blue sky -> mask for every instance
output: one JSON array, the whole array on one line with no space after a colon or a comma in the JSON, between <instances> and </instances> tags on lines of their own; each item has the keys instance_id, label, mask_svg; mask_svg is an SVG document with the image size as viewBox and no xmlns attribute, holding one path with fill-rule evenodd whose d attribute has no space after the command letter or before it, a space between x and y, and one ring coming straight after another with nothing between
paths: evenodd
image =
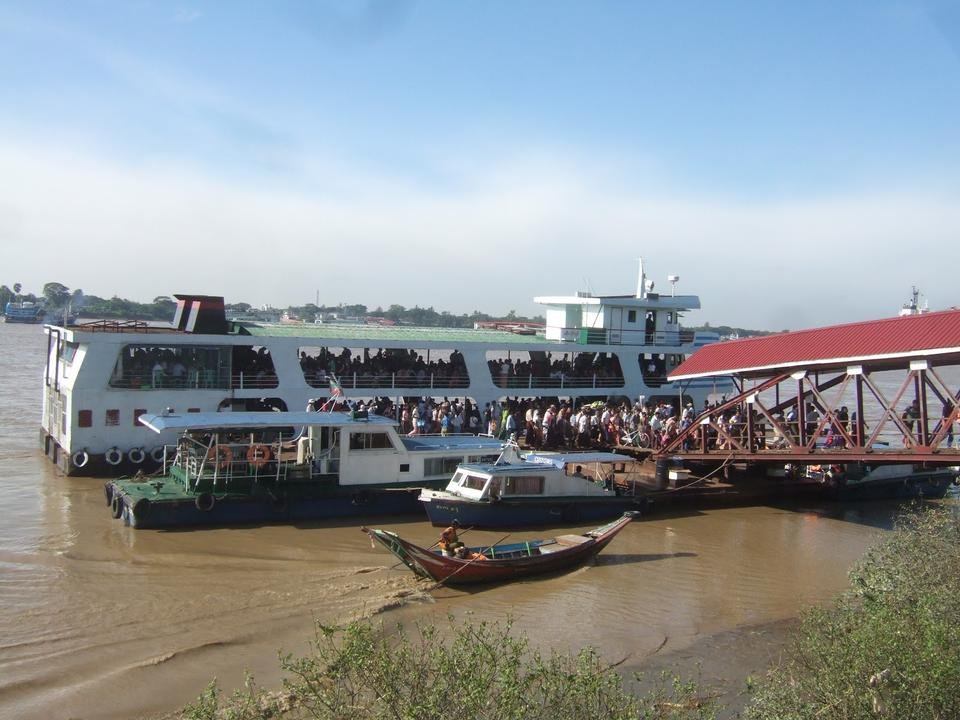
<instances>
[{"instance_id":1,"label":"blue sky","mask_svg":"<svg viewBox=\"0 0 960 720\"><path fill-rule=\"evenodd\" d=\"M352 302L432 306L453 311L536 312L533 295L631 291L641 254L653 278L679 273L678 291L700 294L704 309L688 319L779 330L893 314L916 282L936 309L960 304L955 277L960 212L960 4L939 2L439 2L81 2L8 2L0 5L0 242L5 282L37 290L50 279L91 293L145 299L174 292L204 292L255 303Z\"/></svg>"}]
</instances>

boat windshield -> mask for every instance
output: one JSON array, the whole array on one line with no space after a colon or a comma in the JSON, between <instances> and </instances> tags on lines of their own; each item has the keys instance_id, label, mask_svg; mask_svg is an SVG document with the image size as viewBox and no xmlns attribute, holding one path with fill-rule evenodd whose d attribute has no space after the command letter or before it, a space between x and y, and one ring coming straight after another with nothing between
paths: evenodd
<instances>
[{"instance_id":1,"label":"boat windshield","mask_svg":"<svg viewBox=\"0 0 960 720\"><path fill-rule=\"evenodd\" d=\"M470 474L466 474L461 484L465 488L478 491L483 490L489 478Z\"/></svg>"}]
</instances>

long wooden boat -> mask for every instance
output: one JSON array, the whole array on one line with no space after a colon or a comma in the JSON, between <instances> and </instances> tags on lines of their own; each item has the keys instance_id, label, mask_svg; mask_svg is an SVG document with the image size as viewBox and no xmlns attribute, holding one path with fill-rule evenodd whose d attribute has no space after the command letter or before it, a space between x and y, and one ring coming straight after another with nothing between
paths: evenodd
<instances>
[{"instance_id":1,"label":"long wooden boat","mask_svg":"<svg viewBox=\"0 0 960 720\"><path fill-rule=\"evenodd\" d=\"M398 558L412 571L420 577L450 585L506 581L537 574L559 570L580 564L599 553L639 513L631 511L614 521L579 535L575 534L560 535L553 538L466 548L465 557L446 556L438 549L426 549L403 539L393 532L381 529L361 528L374 541L378 542Z\"/></svg>"}]
</instances>

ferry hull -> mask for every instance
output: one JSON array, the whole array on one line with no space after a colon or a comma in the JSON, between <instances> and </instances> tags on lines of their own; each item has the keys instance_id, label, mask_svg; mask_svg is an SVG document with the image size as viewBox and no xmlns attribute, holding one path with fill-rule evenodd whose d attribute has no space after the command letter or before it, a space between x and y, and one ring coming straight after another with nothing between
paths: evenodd
<instances>
[{"instance_id":1,"label":"ferry hull","mask_svg":"<svg viewBox=\"0 0 960 720\"><path fill-rule=\"evenodd\" d=\"M39 434L39 443L47 458L59 468L65 475L73 477L117 478L132 475L139 471L152 473L162 468L162 461L157 461L152 458L151 452L144 451L143 461L133 462L128 457L129 453L121 453L119 462L115 465L108 462L104 453L87 453L81 450L72 455L45 429L41 427Z\"/></svg>"},{"instance_id":2,"label":"ferry hull","mask_svg":"<svg viewBox=\"0 0 960 720\"><path fill-rule=\"evenodd\" d=\"M106 484L106 496L113 515L128 526L140 529L165 529L186 527L251 525L262 524L284 524L364 517L419 513L418 488L349 491L339 495L321 497L289 496L285 497L257 496L216 496L204 495L168 498L145 495L135 496L125 491L115 481Z\"/></svg>"},{"instance_id":3,"label":"ferry hull","mask_svg":"<svg viewBox=\"0 0 960 720\"><path fill-rule=\"evenodd\" d=\"M562 524L572 525L612 519L630 510L641 510L644 503L642 498L624 497L597 497L584 499L566 498L486 502L457 501L449 499L421 501L431 523L438 526L448 525L456 519L462 527L506 528L515 527L548 526Z\"/></svg>"}]
</instances>

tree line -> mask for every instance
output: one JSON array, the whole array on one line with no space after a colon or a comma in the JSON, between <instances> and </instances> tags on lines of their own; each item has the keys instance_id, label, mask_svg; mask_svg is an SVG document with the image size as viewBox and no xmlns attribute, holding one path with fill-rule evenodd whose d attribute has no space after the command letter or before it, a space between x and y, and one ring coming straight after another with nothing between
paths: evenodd
<instances>
[{"instance_id":1,"label":"tree line","mask_svg":"<svg viewBox=\"0 0 960 720\"><path fill-rule=\"evenodd\" d=\"M12 289L6 285L0 286L0 307L5 307L7 302L26 302L42 303L49 312L61 312L68 309L79 318L99 318L141 320L171 320L177 304L170 296L158 296L148 303L134 301L116 296L106 298L84 293L82 289L71 289L58 281L44 284L40 296L30 293L22 293L21 283L15 283ZM367 317L380 318L401 324L448 327L471 327L477 321L507 320L543 322L543 316L528 318L512 310L505 316L493 316L476 310L469 314L454 314L448 311L437 311L433 307L423 308L416 306L409 308L394 303L386 309L379 306L373 310L362 304L318 305L309 303L305 305L277 309L278 312L285 311L291 316L310 322L318 315L335 314L341 317ZM255 307L248 303L240 302L225 304L228 317L256 314Z\"/></svg>"},{"instance_id":2,"label":"tree line","mask_svg":"<svg viewBox=\"0 0 960 720\"><path fill-rule=\"evenodd\" d=\"M32 293L21 294L21 283L15 283L12 289L6 285L0 285L0 308L5 307L7 302L42 302L48 311L63 311L68 309L79 318L96 318L171 321L177 304L170 296L157 296L149 304L117 297L105 298L86 294L80 289L72 289L59 282L47 282L43 287L39 297ZM304 305L277 309L297 318L310 322L318 315L336 314L340 317L379 318L401 324L425 327L473 327L475 322L493 321L544 322L544 316L526 317L511 309L505 316L495 316L475 310L471 313L459 314L416 306L409 308L394 303L385 309L381 305L372 310L363 304L319 305L308 303ZM745 337L769 334L768 332L727 326L713 326L708 322L701 326L692 326L691 330L712 330L725 335ZM228 317L255 314L254 306L244 302L225 304Z\"/></svg>"}]
</instances>

